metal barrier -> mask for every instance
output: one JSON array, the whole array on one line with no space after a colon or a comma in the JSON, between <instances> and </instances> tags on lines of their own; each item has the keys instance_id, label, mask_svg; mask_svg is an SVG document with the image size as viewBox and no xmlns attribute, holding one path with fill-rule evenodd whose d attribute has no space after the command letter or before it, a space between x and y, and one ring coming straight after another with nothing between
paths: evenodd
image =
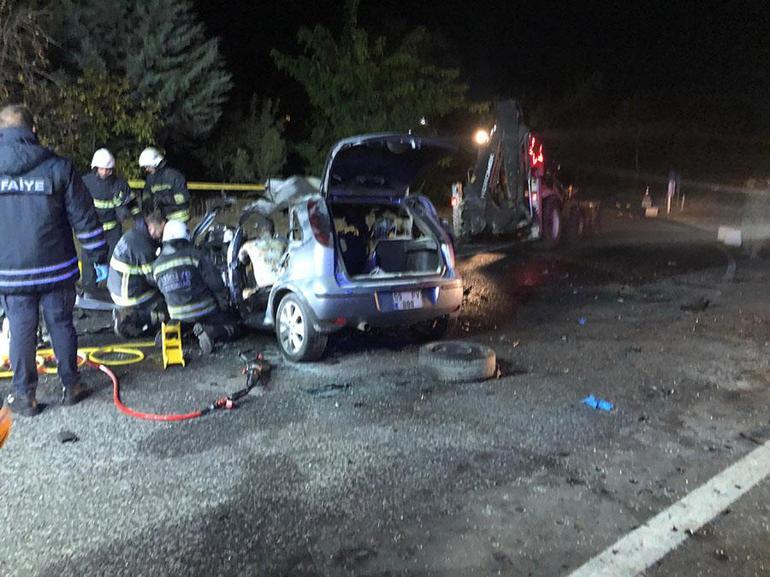
<instances>
[{"instance_id":1,"label":"metal barrier","mask_svg":"<svg viewBox=\"0 0 770 577\"><path fill-rule=\"evenodd\" d=\"M187 188L191 191L218 192L223 193L228 191L254 193L261 193L265 192L267 188L264 184L248 183L227 183L205 182L187 182ZM205 214L211 207L215 198L210 195L191 195L191 203L190 210L191 218L196 219ZM145 180L128 180L130 188L140 191L144 189Z\"/></svg>"},{"instance_id":2,"label":"metal barrier","mask_svg":"<svg viewBox=\"0 0 770 577\"><path fill-rule=\"evenodd\" d=\"M266 188L265 184L243 183L226 183L204 182L188 182L187 185L188 190L221 191L239 191L264 192ZM128 180L129 186L133 189L143 189L145 185L145 181L141 180Z\"/></svg>"}]
</instances>

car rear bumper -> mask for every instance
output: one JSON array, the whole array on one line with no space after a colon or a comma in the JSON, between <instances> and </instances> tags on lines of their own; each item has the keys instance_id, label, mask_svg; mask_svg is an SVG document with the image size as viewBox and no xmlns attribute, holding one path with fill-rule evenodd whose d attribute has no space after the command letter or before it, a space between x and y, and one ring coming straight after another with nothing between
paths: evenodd
<instances>
[{"instance_id":1,"label":"car rear bumper","mask_svg":"<svg viewBox=\"0 0 770 577\"><path fill-rule=\"evenodd\" d=\"M462 302L463 291L461 279L451 279L401 286L371 286L348 288L313 293L306 296L308 303L314 314L317 328L324 332L332 332L346 326L358 327L363 324L373 327L405 326L445 316L456 316L459 312ZM420 291L422 298L422 307L408 310L394 310L393 293L402 291Z\"/></svg>"}]
</instances>

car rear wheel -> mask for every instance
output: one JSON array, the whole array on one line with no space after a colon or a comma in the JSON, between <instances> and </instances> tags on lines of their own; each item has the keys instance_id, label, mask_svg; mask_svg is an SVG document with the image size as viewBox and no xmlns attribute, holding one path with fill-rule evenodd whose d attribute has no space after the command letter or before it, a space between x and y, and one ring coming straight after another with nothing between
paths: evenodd
<instances>
[{"instance_id":1,"label":"car rear wheel","mask_svg":"<svg viewBox=\"0 0 770 577\"><path fill-rule=\"evenodd\" d=\"M283 355L289 360L295 362L315 361L321 357L327 345L328 336L315 330L306 306L296 295L289 293L283 297L277 310L276 334L279 346Z\"/></svg>"}]
</instances>

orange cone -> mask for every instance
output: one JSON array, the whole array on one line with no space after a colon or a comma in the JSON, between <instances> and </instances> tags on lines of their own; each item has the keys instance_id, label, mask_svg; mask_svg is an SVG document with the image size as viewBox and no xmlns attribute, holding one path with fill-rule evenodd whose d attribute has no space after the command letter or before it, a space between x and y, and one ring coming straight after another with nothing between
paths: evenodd
<instances>
[{"instance_id":1,"label":"orange cone","mask_svg":"<svg viewBox=\"0 0 770 577\"><path fill-rule=\"evenodd\" d=\"M11 428L12 424L12 414L9 408L4 405L0 410L0 447L1 449L10 433Z\"/></svg>"}]
</instances>

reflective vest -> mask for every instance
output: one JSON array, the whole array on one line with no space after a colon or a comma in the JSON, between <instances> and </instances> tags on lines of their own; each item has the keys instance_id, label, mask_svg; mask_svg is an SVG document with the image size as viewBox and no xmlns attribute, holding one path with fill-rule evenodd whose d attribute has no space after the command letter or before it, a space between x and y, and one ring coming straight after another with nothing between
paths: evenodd
<instances>
[{"instance_id":1,"label":"reflective vest","mask_svg":"<svg viewBox=\"0 0 770 577\"><path fill-rule=\"evenodd\" d=\"M112 230L118 227L120 221L129 215L134 216L139 214L140 210L134 194L129 187L127 181L112 175L104 179L99 177L99 175L94 171L83 176L83 181L91 194L96 210L105 232ZM125 214L120 215L119 211Z\"/></svg>"},{"instance_id":2,"label":"reflective vest","mask_svg":"<svg viewBox=\"0 0 770 577\"><path fill-rule=\"evenodd\" d=\"M190 219L190 197L185 178L180 171L168 166L164 162L159 166L154 174L147 174L142 199L142 205L145 211L154 208L159 208L167 220L173 219L188 223Z\"/></svg>"},{"instance_id":3,"label":"reflective vest","mask_svg":"<svg viewBox=\"0 0 770 577\"><path fill-rule=\"evenodd\" d=\"M73 238L73 232L93 263L107 263L107 243L90 195L70 161L41 146L32 132L24 127L0 128L0 294L17 294L46 292L74 285L79 276L78 259Z\"/></svg>"},{"instance_id":4,"label":"reflective vest","mask_svg":"<svg viewBox=\"0 0 770 577\"><path fill-rule=\"evenodd\" d=\"M158 289L153 285L152 268L158 246L148 233L144 220L138 220L134 228L125 233L117 244L111 258L107 286L113 301L121 307L131 307L150 301L158 294Z\"/></svg>"},{"instance_id":5,"label":"reflective vest","mask_svg":"<svg viewBox=\"0 0 770 577\"><path fill-rule=\"evenodd\" d=\"M153 264L153 276L158 287L163 294L171 319L191 322L220 309L216 295L224 291L224 286L221 277L209 260L188 241L180 240L164 243L160 255Z\"/></svg>"}]
</instances>

